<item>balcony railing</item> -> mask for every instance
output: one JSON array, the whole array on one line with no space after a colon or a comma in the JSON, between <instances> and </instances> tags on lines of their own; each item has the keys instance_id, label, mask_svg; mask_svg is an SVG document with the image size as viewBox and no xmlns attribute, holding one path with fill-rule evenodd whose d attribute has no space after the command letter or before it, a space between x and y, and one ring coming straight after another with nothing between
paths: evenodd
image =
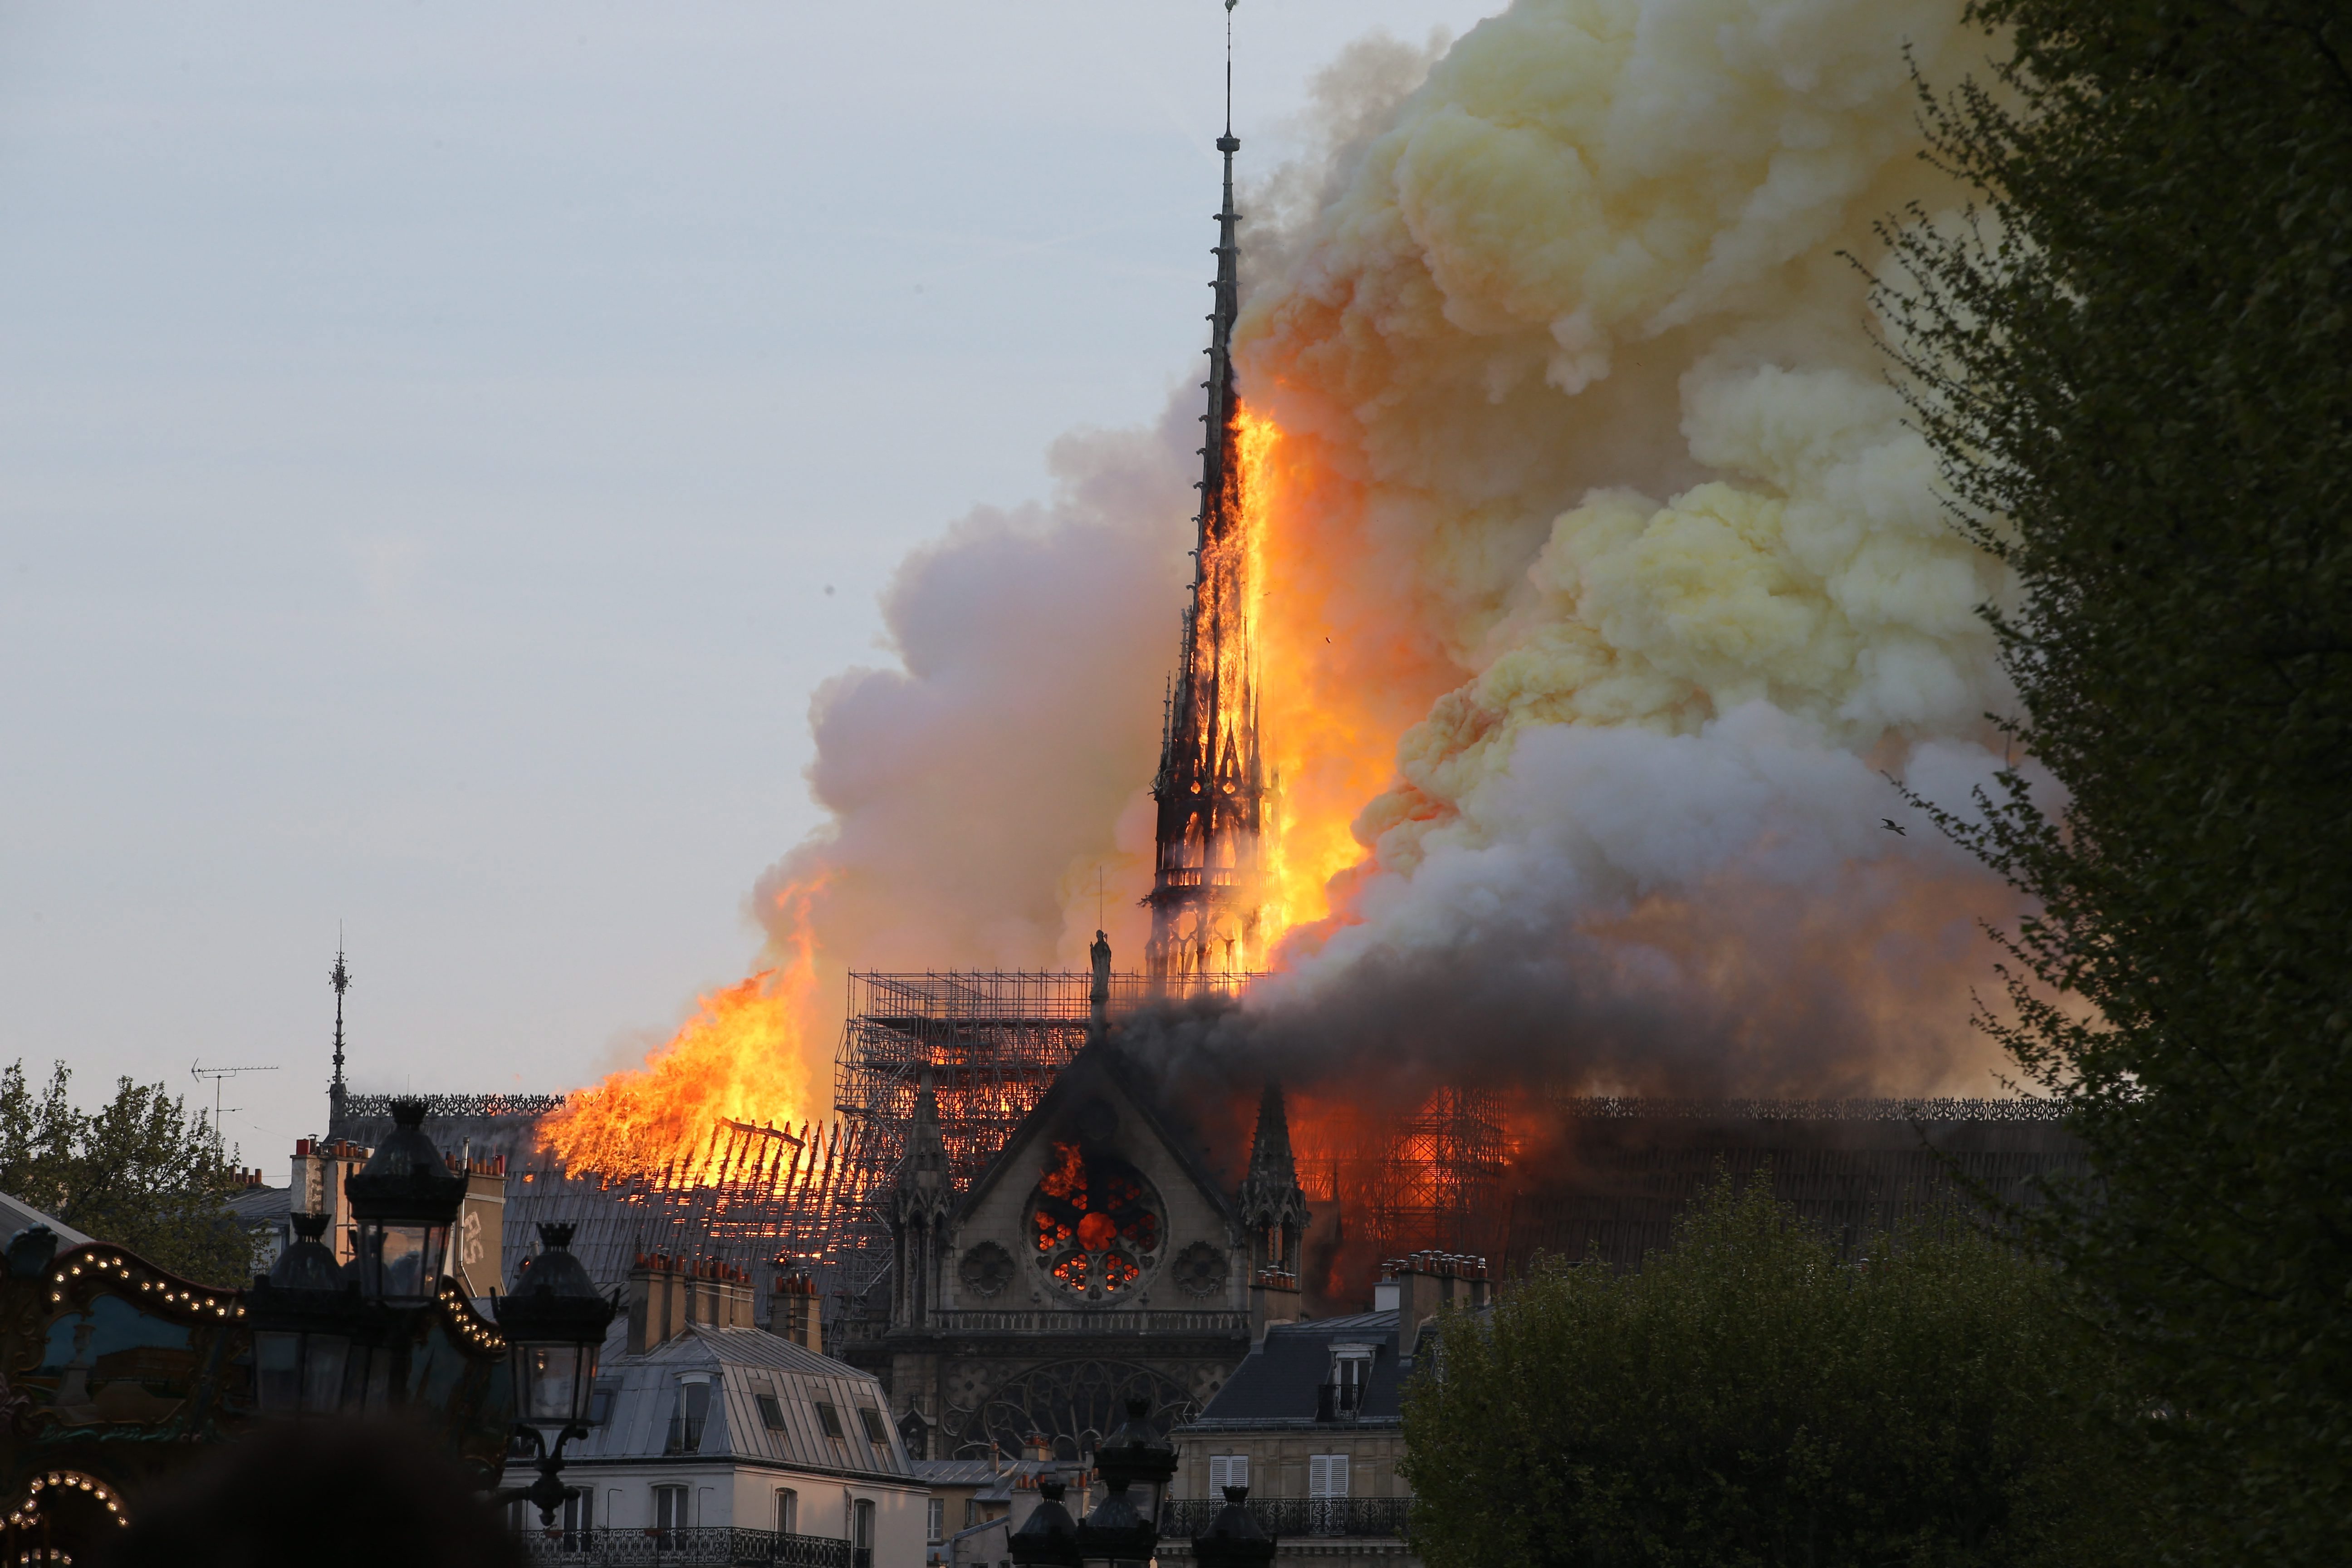
<instances>
[{"instance_id":1,"label":"balcony railing","mask_svg":"<svg viewBox=\"0 0 2352 1568\"><path fill-rule=\"evenodd\" d=\"M1411 1499L1266 1499L1251 1497L1244 1503L1262 1529L1274 1537L1404 1537L1411 1506ZM1205 1532L1225 1504L1219 1499L1171 1500L1162 1504L1161 1535L1189 1538Z\"/></svg>"},{"instance_id":2,"label":"balcony railing","mask_svg":"<svg viewBox=\"0 0 2352 1568\"><path fill-rule=\"evenodd\" d=\"M604 1564L644 1564L650 1568L871 1568L855 1560L871 1552L854 1553L845 1539L720 1527L572 1530L530 1528L520 1534L526 1555L531 1562L573 1568L598 1568Z\"/></svg>"},{"instance_id":3,"label":"balcony railing","mask_svg":"<svg viewBox=\"0 0 2352 1568\"><path fill-rule=\"evenodd\" d=\"M1025 1334L1083 1333L1091 1336L1130 1332L1139 1335L1185 1334L1245 1335L1250 1329L1247 1313L1214 1310L1092 1310L1068 1311L954 1310L934 1313L933 1323L948 1331Z\"/></svg>"}]
</instances>

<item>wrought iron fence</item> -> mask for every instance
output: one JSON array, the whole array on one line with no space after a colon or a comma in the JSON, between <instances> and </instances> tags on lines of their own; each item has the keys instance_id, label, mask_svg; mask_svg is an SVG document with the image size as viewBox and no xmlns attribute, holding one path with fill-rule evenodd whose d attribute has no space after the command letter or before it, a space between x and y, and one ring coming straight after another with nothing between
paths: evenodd
<instances>
[{"instance_id":1,"label":"wrought iron fence","mask_svg":"<svg viewBox=\"0 0 2352 1568\"><path fill-rule=\"evenodd\" d=\"M1266 1499L1251 1497L1244 1504L1268 1534L1278 1538L1319 1537L1402 1537L1406 1534L1411 1499ZM1161 1536L1189 1538L1204 1533L1225 1505L1221 1499L1171 1500L1162 1504Z\"/></svg>"},{"instance_id":2,"label":"wrought iron fence","mask_svg":"<svg viewBox=\"0 0 2352 1568\"><path fill-rule=\"evenodd\" d=\"M344 1096L343 1113L349 1119L390 1119L392 1102L404 1098L425 1100L428 1116L438 1119L460 1117L495 1117L534 1118L561 1108L568 1096L562 1094L497 1093L477 1094L352 1094Z\"/></svg>"},{"instance_id":3,"label":"wrought iron fence","mask_svg":"<svg viewBox=\"0 0 2352 1568\"><path fill-rule=\"evenodd\" d=\"M604 1564L643 1564L649 1568L857 1568L849 1542L844 1539L723 1527L667 1528L527 1529L520 1537L527 1557L533 1563L573 1568L599 1568Z\"/></svg>"},{"instance_id":4,"label":"wrought iron fence","mask_svg":"<svg viewBox=\"0 0 2352 1568\"><path fill-rule=\"evenodd\" d=\"M1959 1121L2060 1121L2066 1112L2065 1102L2044 1097L1812 1100L1685 1100L1562 1095L1554 1103L1570 1116L1586 1119L1686 1119L1695 1120Z\"/></svg>"},{"instance_id":5,"label":"wrought iron fence","mask_svg":"<svg viewBox=\"0 0 2352 1568\"><path fill-rule=\"evenodd\" d=\"M1097 1310L1077 1312L1019 1310L948 1310L931 1315L942 1329L961 1332L1006 1332L1030 1334L1082 1332L1089 1335L1130 1334L1247 1334L1250 1318L1243 1311L1143 1310Z\"/></svg>"}]
</instances>

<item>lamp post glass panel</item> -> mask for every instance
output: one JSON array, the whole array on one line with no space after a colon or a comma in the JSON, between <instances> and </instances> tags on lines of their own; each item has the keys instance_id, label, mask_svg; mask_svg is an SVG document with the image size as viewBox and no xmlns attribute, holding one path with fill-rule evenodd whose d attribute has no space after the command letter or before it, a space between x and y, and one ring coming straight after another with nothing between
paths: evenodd
<instances>
[{"instance_id":1,"label":"lamp post glass panel","mask_svg":"<svg viewBox=\"0 0 2352 1568\"><path fill-rule=\"evenodd\" d=\"M436 1295L450 1231L467 1192L467 1176L452 1171L421 1128L426 1107L421 1100L395 1100L391 1106L395 1126L362 1169L346 1178L346 1191L357 1226L362 1292L367 1300L392 1306L420 1306Z\"/></svg>"},{"instance_id":2,"label":"lamp post glass panel","mask_svg":"<svg viewBox=\"0 0 2352 1568\"><path fill-rule=\"evenodd\" d=\"M345 1289L340 1267L321 1240L327 1215L298 1213L289 1216L297 1238L267 1276L257 1276L247 1299L247 1311L254 1327L254 1358L257 1401L265 1412L290 1414L330 1414L340 1408L353 1341L353 1317L359 1306L353 1293Z\"/></svg>"},{"instance_id":3,"label":"lamp post glass panel","mask_svg":"<svg viewBox=\"0 0 2352 1568\"><path fill-rule=\"evenodd\" d=\"M521 1420L534 1426L559 1427L585 1423L587 1394L596 1373L597 1347L575 1345L530 1345L513 1348Z\"/></svg>"},{"instance_id":4,"label":"lamp post glass panel","mask_svg":"<svg viewBox=\"0 0 2352 1568\"><path fill-rule=\"evenodd\" d=\"M573 1226L543 1223L539 1227L542 1251L519 1268L512 1292L497 1303L498 1319L509 1340L520 1421L557 1433L585 1424L603 1341L616 1310L600 1293L583 1265L568 1250Z\"/></svg>"}]
</instances>

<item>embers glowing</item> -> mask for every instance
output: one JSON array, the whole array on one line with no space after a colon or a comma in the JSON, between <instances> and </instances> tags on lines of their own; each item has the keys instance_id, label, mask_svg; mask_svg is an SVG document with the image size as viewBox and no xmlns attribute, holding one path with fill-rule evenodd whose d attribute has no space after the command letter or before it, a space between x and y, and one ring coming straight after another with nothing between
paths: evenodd
<instances>
[{"instance_id":1,"label":"embers glowing","mask_svg":"<svg viewBox=\"0 0 2352 1568\"><path fill-rule=\"evenodd\" d=\"M1163 1228L1157 1195L1139 1171L1106 1152L1087 1151L1076 1142L1056 1142L1030 1204L1031 1237L1035 1258L1048 1276L1072 1293L1096 1300L1126 1292L1155 1261Z\"/></svg>"}]
</instances>

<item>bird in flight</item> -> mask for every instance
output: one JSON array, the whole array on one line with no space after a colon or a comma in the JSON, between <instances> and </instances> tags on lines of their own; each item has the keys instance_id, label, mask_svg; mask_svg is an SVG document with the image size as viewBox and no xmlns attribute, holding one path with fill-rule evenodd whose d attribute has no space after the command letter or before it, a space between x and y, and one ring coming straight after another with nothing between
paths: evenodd
<instances>
[{"instance_id":1,"label":"bird in flight","mask_svg":"<svg viewBox=\"0 0 2352 1568\"><path fill-rule=\"evenodd\" d=\"M1907 836L1907 829L1891 818L1882 817L1882 824L1888 830L1899 836Z\"/></svg>"}]
</instances>

